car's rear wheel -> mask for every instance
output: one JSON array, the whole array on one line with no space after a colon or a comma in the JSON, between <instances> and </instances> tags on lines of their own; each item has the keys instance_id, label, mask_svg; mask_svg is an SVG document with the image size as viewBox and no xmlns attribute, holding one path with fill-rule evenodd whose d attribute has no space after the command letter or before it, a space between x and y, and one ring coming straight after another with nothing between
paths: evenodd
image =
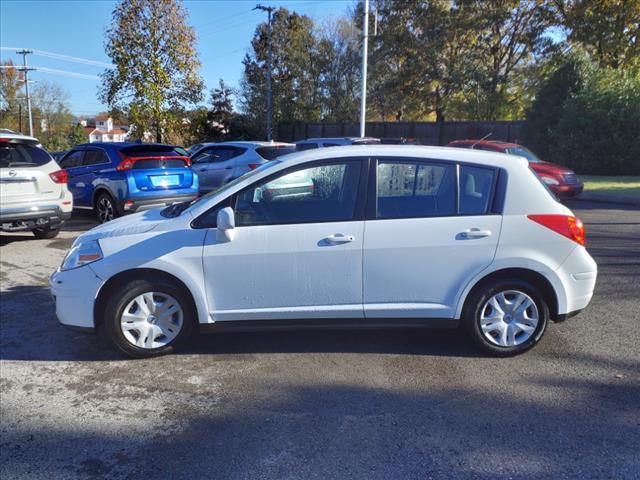
<instances>
[{"instance_id":1,"label":"car's rear wheel","mask_svg":"<svg viewBox=\"0 0 640 480\"><path fill-rule=\"evenodd\" d=\"M36 239L51 239L56 237L59 233L59 229L55 229L48 227L39 227L41 228L36 228L32 230L32 234L33 233Z\"/></svg>"},{"instance_id":2,"label":"car's rear wheel","mask_svg":"<svg viewBox=\"0 0 640 480\"><path fill-rule=\"evenodd\" d=\"M95 211L98 219L100 223L104 223L119 217L115 202L111 196L111 195L105 192L101 192L98 196L96 200L95 207Z\"/></svg>"},{"instance_id":3,"label":"car's rear wheel","mask_svg":"<svg viewBox=\"0 0 640 480\"><path fill-rule=\"evenodd\" d=\"M111 293L105 309L104 330L116 349L128 356L135 358L146 358L171 353L191 336L198 321L192 299L183 287L166 280L133 280L127 282Z\"/></svg>"},{"instance_id":4,"label":"car's rear wheel","mask_svg":"<svg viewBox=\"0 0 640 480\"><path fill-rule=\"evenodd\" d=\"M510 356L519 354L533 347L542 337L546 329L549 317L549 308L544 297L536 287L527 281L516 279L499 279L486 284L475 290L470 296L465 305L463 313L463 321L466 329L475 344L484 351L499 356Z\"/></svg>"}]
</instances>

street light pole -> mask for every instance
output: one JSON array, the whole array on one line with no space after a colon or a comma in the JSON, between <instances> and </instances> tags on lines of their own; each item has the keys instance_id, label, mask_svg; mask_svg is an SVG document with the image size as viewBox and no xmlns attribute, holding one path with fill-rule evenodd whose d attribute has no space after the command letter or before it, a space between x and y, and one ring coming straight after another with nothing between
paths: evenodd
<instances>
[{"instance_id":1,"label":"street light pole","mask_svg":"<svg viewBox=\"0 0 640 480\"><path fill-rule=\"evenodd\" d=\"M31 99L29 87L28 72L34 68L28 68L26 56L34 52L31 50L24 49L16 52L16 53L23 56L23 68L21 69L24 73L27 104L28 111L29 129L29 135L33 137L33 123L32 116Z\"/></svg>"},{"instance_id":2,"label":"street light pole","mask_svg":"<svg viewBox=\"0 0 640 480\"><path fill-rule=\"evenodd\" d=\"M253 10L260 10L268 12L268 30L267 47L268 51L267 66L267 108L266 131L267 141L272 141L272 117L273 113L272 98L272 43L271 39L272 35L272 12L275 7L266 7L258 4Z\"/></svg>"},{"instance_id":3,"label":"street light pole","mask_svg":"<svg viewBox=\"0 0 640 480\"><path fill-rule=\"evenodd\" d=\"M360 123L360 137L365 137L366 111L366 98L367 76L368 39L368 27L369 5L369 0L364 0L364 9L363 32L362 66L361 80L362 84L361 89L361 100Z\"/></svg>"}]
</instances>

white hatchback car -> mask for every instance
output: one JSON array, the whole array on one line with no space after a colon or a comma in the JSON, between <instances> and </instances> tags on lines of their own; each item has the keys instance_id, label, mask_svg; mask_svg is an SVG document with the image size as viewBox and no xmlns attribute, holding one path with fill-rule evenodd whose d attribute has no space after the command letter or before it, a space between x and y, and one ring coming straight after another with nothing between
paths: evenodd
<instances>
[{"instance_id":1,"label":"white hatchback car","mask_svg":"<svg viewBox=\"0 0 640 480\"><path fill-rule=\"evenodd\" d=\"M494 153L447 148L403 146L362 146L329 148L298 153L264 165L215 192L192 202L121 218L98 227L78 237L59 269L49 278L58 317L63 324L106 334L118 350L132 357L146 357L171 352L197 330L205 332L290 326L425 326L454 327L461 322L475 343L487 352L499 355L515 355L537 344L550 320L561 321L585 308L591 299L598 268L584 247L585 228L569 209L556 201L521 158ZM293 183L287 177L300 176L313 179L313 190L303 189L298 195L277 185Z\"/></svg>"},{"instance_id":2,"label":"white hatchback car","mask_svg":"<svg viewBox=\"0 0 640 480\"><path fill-rule=\"evenodd\" d=\"M71 216L73 205L73 198L67 186L68 173L60 168L53 158L40 144L37 139L3 129L0 133L0 231L32 231L37 239L50 239L56 236L62 223Z\"/></svg>"}]
</instances>

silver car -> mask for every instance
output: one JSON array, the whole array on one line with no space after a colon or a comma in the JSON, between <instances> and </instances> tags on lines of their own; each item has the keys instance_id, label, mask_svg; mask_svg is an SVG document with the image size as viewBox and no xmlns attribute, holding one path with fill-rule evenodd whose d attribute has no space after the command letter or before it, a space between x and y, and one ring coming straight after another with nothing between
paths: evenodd
<instances>
[{"instance_id":1,"label":"silver car","mask_svg":"<svg viewBox=\"0 0 640 480\"><path fill-rule=\"evenodd\" d=\"M36 238L52 238L56 236L62 223L71 216L73 205L73 197L67 187L68 173L61 169L49 153L43 149L37 139L4 130L0 134L0 231L32 231Z\"/></svg>"},{"instance_id":2,"label":"silver car","mask_svg":"<svg viewBox=\"0 0 640 480\"><path fill-rule=\"evenodd\" d=\"M375 145L381 143L380 139L369 137L322 137L318 138L311 138L295 142L297 151L301 151L319 148L336 146L359 145Z\"/></svg>"},{"instance_id":3,"label":"silver car","mask_svg":"<svg viewBox=\"0 0 640 480\"><path fill-rule=\"evenodd\" d=\"M279 157L296 151L294 144L271 142L247 141L240 141L236 142L206 143L199 144L190 150L192 165L193 170L199 175L200 189L204 192L214 190L234 179L239 177L265 163Z\"/></svg>"}]
</instances>

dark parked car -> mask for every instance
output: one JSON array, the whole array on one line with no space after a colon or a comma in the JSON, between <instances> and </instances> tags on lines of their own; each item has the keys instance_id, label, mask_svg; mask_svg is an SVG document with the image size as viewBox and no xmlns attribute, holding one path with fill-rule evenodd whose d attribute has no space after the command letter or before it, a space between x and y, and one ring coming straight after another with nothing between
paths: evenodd
<instances>
[{"instance_id":1,"label":"dark parked car","mask_svg":"<svg viewBox=\"0 0 640 480\"><path fill-rule=\"evenodd\" d=\"M192 200L198 196L199 188L198 176L191 169L191 160L186 156L180 155L175 146L160 144L120 143L95 142L76 146L65 155L60 162L60 166L68 172L68 186L74 196L74 207L94 209L100 222L105 222L123 214L153 208L167 206L173 203Z\"/></svg>"}]
</instances>

